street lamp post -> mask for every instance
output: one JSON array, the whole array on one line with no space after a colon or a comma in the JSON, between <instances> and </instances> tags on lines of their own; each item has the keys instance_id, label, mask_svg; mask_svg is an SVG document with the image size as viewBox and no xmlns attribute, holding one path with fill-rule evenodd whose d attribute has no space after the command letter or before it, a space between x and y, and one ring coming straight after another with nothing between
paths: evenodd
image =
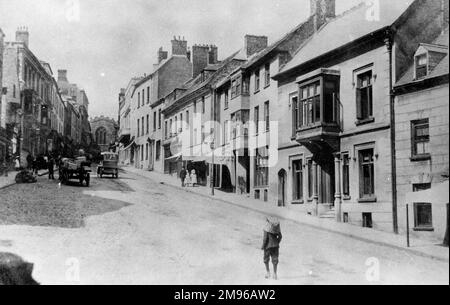
<instances>
[{"instance_id":1,"label":"street lamp post","mask_svg":"<svg viewBox=\"0 0 450 305\"><path fill-rule=\"evenodd\" d=\"M215 146L214 137L211 143L210 142L210 147L212 151L212 158L211 183L211 193L214 197L215 193L215 167L214 163L215 161L214 159L215 155L214 148L215 150Z\"/></svg>"}]
</instances>

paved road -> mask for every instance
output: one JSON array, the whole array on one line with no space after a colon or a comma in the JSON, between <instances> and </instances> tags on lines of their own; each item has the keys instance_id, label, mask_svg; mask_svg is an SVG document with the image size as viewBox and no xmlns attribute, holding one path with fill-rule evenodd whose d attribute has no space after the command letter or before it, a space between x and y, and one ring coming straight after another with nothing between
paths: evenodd
<instances>
[{"instance_id":1,"label":"paved road","mask_svg":"<svg viewBox=\"0 0 450 305\"><path fill-rule=\"evenodd\" d=\"M323 284L449 284L449 264L411 255L405 252L362 242L287 221L282 222L283 240L280 254L279 281L265 280L262 261L261 244L264 215L255 212L207 199L194 194L182 192L172 187L128 173L122 175L120 179L93 179L91 188L81 188L75 185L58 187L57 183L40 178L39 183L34 185L16 185L0 192L0 250L18 253L35 264L34 278L44 284Z\"/></svg>"}]
</instances>

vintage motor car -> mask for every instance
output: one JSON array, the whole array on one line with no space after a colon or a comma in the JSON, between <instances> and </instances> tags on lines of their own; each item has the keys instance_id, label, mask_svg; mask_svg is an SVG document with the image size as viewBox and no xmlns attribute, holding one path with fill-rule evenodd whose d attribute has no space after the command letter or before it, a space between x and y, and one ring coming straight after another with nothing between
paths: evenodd
<instances>
[{"instance_id":1,"label":"vintage motor car","mask_svg":"<svg viewBox=\"0 0 450 305\"><path fill-rule=\"evenodd\" d=\"M97 170L97 176L101 178L105 175L110 175L115 178L118 178L119 174L118 159L119 159L118 154L110 152L105 152L101 154L101 160Z\"/></svg>"}]
</instances>

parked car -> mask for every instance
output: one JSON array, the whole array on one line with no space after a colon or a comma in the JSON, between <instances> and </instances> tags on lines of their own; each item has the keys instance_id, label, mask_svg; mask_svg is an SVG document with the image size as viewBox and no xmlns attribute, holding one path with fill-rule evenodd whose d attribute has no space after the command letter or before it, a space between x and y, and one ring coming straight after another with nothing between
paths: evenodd
<instances>
[{"instance_id":1,"label":"parked car","mask_svg":"<svg viewBox=\"0 0 450 305\"><path fill-rule=\"evenodd\" d=\"M105 175L110 175L113 177L118 178L119 173L119 169L118 162L119 158L118 154L110 152L105 152L101 154L101 160L98 166L97 171L97 176L101 178Z\"/></svg>"}]
</instances>

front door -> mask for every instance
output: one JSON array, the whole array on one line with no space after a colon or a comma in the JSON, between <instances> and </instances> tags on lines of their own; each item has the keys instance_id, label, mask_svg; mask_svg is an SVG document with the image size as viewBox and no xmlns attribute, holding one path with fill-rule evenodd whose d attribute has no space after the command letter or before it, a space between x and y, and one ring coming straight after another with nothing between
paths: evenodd
<instances>
[{"instance_id":1,"label":"front door","mask_svg":"<svg viewBox=\"0 0 450 305\"><path fill-rule=\"evenodd\" d=\"M322 155L318 161L318 187L319 203L326 204L334 205L335 185L335 178L334 159L332 154L326 154Z\"/></svg>"}]
</instances>

